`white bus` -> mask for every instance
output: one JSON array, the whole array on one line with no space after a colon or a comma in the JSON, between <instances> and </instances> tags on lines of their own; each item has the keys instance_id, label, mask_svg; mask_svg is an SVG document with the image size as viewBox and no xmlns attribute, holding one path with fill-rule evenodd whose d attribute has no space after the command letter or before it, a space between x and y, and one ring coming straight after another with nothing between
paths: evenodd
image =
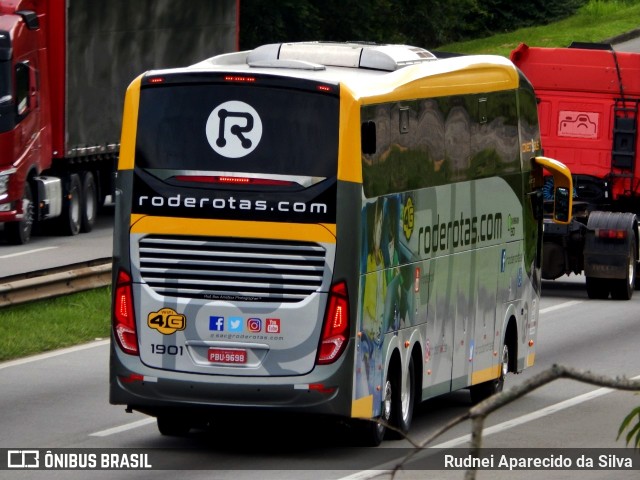
<instances>
[{"instance_id":1,"label":"white bus","mask_svg":"<svg viewBox=\"0 0 640 480\"><path fill-rule=\"evenodd\" d=\"M133 81L127 91L117 181L113 276L113 334L110 369L110 403L155 416L162 434L184 434L199 424L215 422L221 411L245 409L327 416L346 421L367 445L378 445L386 434L397 437L409 430L414 406L425 399L467 387L476 402L502 389L505 373L520 371L534 364L539 308L543 174L553 174L556 192L553 213L556 222L569 221L571 176L561 163L542 157L535 96L530 84L509 60L494 56L468 56L440 59L420 48L401 45L306 42L277 44L211 58L190 67L147 72Z\"/></svg>"}]
</instances>

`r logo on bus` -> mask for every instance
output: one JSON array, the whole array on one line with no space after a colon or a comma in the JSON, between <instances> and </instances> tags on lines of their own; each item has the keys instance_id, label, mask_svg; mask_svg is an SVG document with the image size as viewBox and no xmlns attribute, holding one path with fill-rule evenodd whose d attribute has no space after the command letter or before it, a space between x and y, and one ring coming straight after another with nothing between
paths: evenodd
<instances>
[{"instance_id":1,"label":"r logo on bus","mask_svg":"<svg viewBox=\"0 0 640 480\"><path fill-rule=\"evenodd\" d=\"M210 114L205 129L208 142L217 153L227 158L240 158L250 153L257 147L262 135L262 122L256 110L248 104L238 101L227 101L217 106Z\"/></svg>"}]
</instances>

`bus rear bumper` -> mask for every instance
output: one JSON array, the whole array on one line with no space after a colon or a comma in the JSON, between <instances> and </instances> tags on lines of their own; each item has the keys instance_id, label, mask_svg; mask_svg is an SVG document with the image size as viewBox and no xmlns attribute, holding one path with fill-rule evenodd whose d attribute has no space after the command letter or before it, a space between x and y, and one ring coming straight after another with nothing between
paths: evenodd
<instances>
[{"instance_id":1,"label":"bus rear bumper","mask_svg":"<svg viewBox=\"0 0 640 480\"><path fill-rule=\"evenodd\" d=\"M341 373L344 369L324 365L320 370L325 373L318 373L318 368L306 375L289 377L226 377L191 374L179 372L155 371L140 364L139 374L112 358L109 400L112 405L125 405L131 409L155 416L167 411L186 412L193 410L219 410L229 408L251 410L263 410L326 415L350 416L351 410L350 380Z\"/></svg>"}]
</instances>

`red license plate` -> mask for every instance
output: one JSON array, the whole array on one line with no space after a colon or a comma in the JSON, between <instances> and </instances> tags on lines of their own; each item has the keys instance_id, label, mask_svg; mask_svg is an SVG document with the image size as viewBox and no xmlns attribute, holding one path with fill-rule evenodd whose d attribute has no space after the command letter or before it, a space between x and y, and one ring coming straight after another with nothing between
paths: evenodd
<instances>
[{"instance_id":1,"label":"red license plate","mask_svg":"<svg viewBox=\"0 0 640 480\"><path fill-rule=\"evenodd\" d=\"M246 350L242 349L209 348L208 353L208 360L214 363L237 364L243 364L247 362L247 354Z\"/></svg>"}]
</instances>

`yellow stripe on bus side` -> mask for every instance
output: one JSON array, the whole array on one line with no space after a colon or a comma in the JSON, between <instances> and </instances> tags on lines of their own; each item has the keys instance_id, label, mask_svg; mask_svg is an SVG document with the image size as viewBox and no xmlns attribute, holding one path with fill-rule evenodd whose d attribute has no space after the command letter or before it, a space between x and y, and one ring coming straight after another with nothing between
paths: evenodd
<instances>
[{"instance_id":1,"label":"yellow stripe on bus side","mask_svg":"<svg viewBox=\"0 0 640 480\"><path fill-rule=\"evenodd\" d=\"M497 365L484 369L477 371L472 373L471 385L476 385L488 381L496 379L500 376L501 364L497 364Z\"/></svg>"},{"instance_id":2,"label":"yellow stripe on bus side","mask_svg":"<svg viewBox=\"0 0 640 480\"><path fill-rule=\"evenodd\" d=\"M369 419L373 417L373 395L368 395L370 396L363 397L359 399L353 400L352 405L351 418L364 418Z\"/></svg>"},{"instance_id":3,"label":"yellow stripe on bus side","mask_svg":"<svg viewBox=\"0 0 640 480\"><path fill-rule=\"evenodd\" d=\"M355 99L352 91L343 84L341 86L340 99L339 146L338 179L342 181L348 181L362 184L361 134L360 121L360 103Z\"/></svg>"},{"instance_id":4,"label":"yellow stripe on bus side","mask_svg":"<svg viewBox=\"0 0 640 480\"><path fill-rule=\"evenodd\" d=\"M350 84L356 98L362 99L362 103L369 105L379 103L434 97L492 92L517 89L519 85L519 76L516 68L504 58L476 56L469 56L429 63L419 64L404 67L373 83Z\"/></svg>"},{"instance_id":5,"label":"yellow stripe on bus side","mask_svg":"<svg viewBox=\"0 0 640 480\"><path fill-rule=\"evenodd\" d=\"M238 237L305 241L325 243L336 243L336 224L301 224L270 222L198 219L193 219L150 216L131 214L131 233L136 234L196 235L211 236L229 236Z\"/></svg>"}]
</instances>

